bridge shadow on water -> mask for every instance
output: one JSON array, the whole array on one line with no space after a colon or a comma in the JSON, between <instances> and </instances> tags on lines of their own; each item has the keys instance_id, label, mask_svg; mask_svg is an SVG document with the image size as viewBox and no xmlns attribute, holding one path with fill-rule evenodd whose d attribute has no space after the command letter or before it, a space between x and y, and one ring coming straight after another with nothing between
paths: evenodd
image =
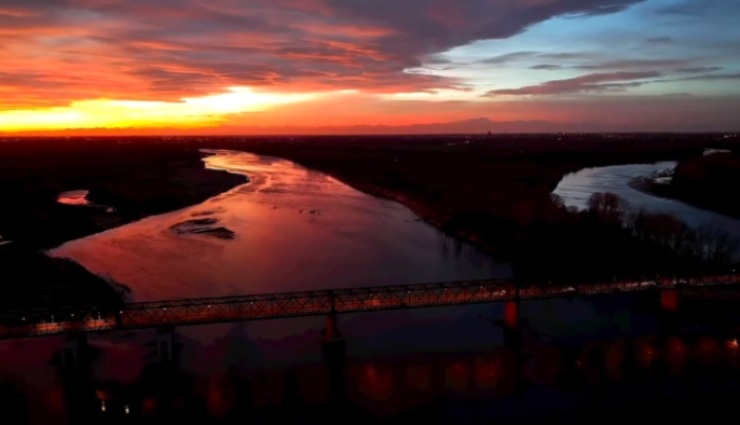
<instances>
[{"instance_id":1,"label":"bridge shadow on water","mask_svg":"<svg viewBox=\"0 0 740 425\"><path fill-rule=\"evenodd\" d=\"M220 339L228 342L225 349L206 353L205 360L218 364L218 372L200 373L185 364L197 344L172 329L160 329L143 348L127 351L133 357L141 357L144 366L135 372L121 372L121 379L101 378L96 371L109 355L101 345L82 338L67 340L75 349L59 351L50 360L49 386L35 386L31 370L0 377L0 419L7 424L155 424L185 422L202 424L283 423L317 424L336 423L532 423L559 419L580 423L611 423L630 420L709 420L730 418L740 393L740 331L732 311L701 305L662 315L661 329L642 334L618 335L600 339L550 340L523 326L518 328L492 327L491 332L503 332L504 344L473 352L453 352L355 358L346 353L351 340L325 331L322 341L322 361L271 368L245 330L236 327ZM118 359L120 369L125 369L125 359Z\"/></svg>"}]
</instances>

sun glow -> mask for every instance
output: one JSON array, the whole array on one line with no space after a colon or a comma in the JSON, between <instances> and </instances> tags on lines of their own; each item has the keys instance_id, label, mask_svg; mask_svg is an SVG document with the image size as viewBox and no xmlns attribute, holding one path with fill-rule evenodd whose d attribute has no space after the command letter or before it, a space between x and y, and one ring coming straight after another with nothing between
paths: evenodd
<instances>
[{"instance_id":1,"label":"sun glow","mask_svg":"<svg viewBox=\"0 0 740 425\"><path fill-rule=\"evenodd\" d=\"M6 110L0 112L0 131L57 130L67 129L114 128L154 128L163 126L183 128L222 124L225 120L227 115L240 113L265 111L277 106L307 101L316 98L317 94L290 94L257 92L247 87L231 87L228 92L201 97L184 98L178 102L98 99L73 102L68 106L39 109Z\"/></svg>"}]
</instances>

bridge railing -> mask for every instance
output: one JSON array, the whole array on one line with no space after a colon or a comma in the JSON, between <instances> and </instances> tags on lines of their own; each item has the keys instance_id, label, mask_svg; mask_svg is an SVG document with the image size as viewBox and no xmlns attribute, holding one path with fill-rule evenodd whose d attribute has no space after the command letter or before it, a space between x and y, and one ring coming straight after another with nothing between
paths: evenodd
<instances>
[{"instance_id":1,"label":"bridge railing","mask_svg":"<svg viewBox=\"0 0 740 425\"><path fill-rule=\"evenodd\" d=\"M666 289L740 284L740 275L718 275L699 278L659 278L630 281L623 281L573 286L551 285L517 285L506 279L339 289L239 296L130 303L114 310L93 306L50 309L36 309L11 313L0 318L0 338L99 331L118 329L136 329L172 325L201 324L221 322L344 313L452 305L571 296L581 296Z\"/></svg>"}]
</instances>

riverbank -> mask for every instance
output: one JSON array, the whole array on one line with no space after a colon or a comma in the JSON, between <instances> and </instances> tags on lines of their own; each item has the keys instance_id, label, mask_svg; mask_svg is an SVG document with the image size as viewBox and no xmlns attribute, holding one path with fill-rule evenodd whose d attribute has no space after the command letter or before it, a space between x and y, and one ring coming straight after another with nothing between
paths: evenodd
<instances>
[{"instance_id":1,"label":"riverbank","mask_svg":"<svg viewBox=\"0 0 740 425\"><path fill-rule=\"evenodd\" d=\"M631 184L633 188L654 196L677 200L696 207L740 220L740 206L731 194L733 188L740 186L740 156L729 152L719 152L707 155L689 158L679 162L671 173L669 180L661 180L661 176L648 176L634 180Z\"/></svg>"},{"instance_id":2,"label":"riverbank","mask_svg":"<svg viewBox=\"0 0 740 425\"><path fill-rule=\"evenodd\" d=\"M428 223L459 240L466 240L500 261L512 263L519 277L539 279L589 279L619 271L634 273L655 263L642 258L650 248L635 249L634 243L571 213L552 198L552 191L565 174L585 167L689 158L717 142L709 136L660 135L607 137L596 135L503 135L499 136L249 138L210 138L42 139L0 143L0 193L14 201L0 211L0 233L15 246L27 250L44 249L153 215L196 204L247 181L243 176L203 168L201 149L231 149L284 158L332 176L363 192L403 204ZM112 210L58 204L58 194L72 190L87 190L90 203L111 206ZM660 254L661 262L670 263L670 257Z\"/></svg>"},{"instance_id":3,"label":"riverbank","mask_svg":"<svg viewBox=\"0 0 740 425\"><path fill-rule=\"evenodd\" d=\"M65 259L51 258L39 251L10 245L0 246L0 266L3 289L0 299L0 314L31 309L46 308L51 309L64 306L93 306L103 309L114 309L127 298L129 291L127 287L93 274L77 263Z\"/></svg>"},{"instance_id":4,"label":"riverbank","mask_svg":"<svg viewBox=\"0 0 740 425\"><path fill-rule=\"evenodd\" d=\"M501 135L497 136L462 136L361 138L311 138L281 141L243 140L220 140L218 147L284 158L329 175L359 190L403 204L427 222L448 234L473 244L499 261L510 262L518 278L533 281L610 279L617 275L637 275L675 268L676 264L696 266L695 262L680 261L663 247L637 240L626 232L601 223L589 216L569 210L551 193L565 175L589 167L677 160L694 157L716 141L712 137L697 135L643 135L604 137L597 135Z\"/></svg>"},{"instance_id":5,"label":"riverbank","mask_svg":"<svg viewBox=\"0 0 740 425\"><path fill-rule=\"evenodd\" d=\"M161 143L157 140L117 141L53 140L24 140L0 144L0 192L7 201L0 210L0 231L5 241L13 241L0 248L0 268L6 288L0 308L8 309L33 306L35 299L41 307L88 303L106 303L113 299L121 299L121 291L83 268L61 260L48 258L38 252L60 245L65 242L108 230L150 216L196 204L246 182L244 176L204 168L202 153L192 147ZM113 207L108 209L58 203L59 193L71 190L87 190L89 203Z\"/></svg>"},{"instance_id":6,"label":"riverbank","mask_svg":"<svg viewBox=\"0 0 740 425\"><path fill-rule=\"evenodd\" d=\"M145 142L128 145L121 149L111 144L88 146L69 142L69 152L44 153L42 147L37 148L39 153L23 151L28 147L20 147L17 151L5 144L0 149L0 192L13 203L0 209L0 234L17 244L32 248L49 249L68 241L104 231L153 215L171 211L202 202L211 197L229 190L248 181L244 176L204 168L202 159L205 155L194 149L175 146L160 147L156 145L148 147ZM95 208L80 205L64 205L57 200L59 194L67 190L88 190L87 202L107 206L111 209ZM29 145L33 146L34 141L23 141Z\"/></svg>"}]
</instances>

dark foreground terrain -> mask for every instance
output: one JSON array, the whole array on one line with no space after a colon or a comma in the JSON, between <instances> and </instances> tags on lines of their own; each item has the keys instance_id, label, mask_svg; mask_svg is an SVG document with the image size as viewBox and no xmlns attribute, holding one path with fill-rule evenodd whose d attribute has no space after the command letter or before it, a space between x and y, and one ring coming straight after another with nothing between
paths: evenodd
<instances>
[{"instance_id":1,"label":"dark foreground terrain","mask_svg":"<svg viewBox=\"0 0 740 425\"><path fill-rule=\"evenodd\" d=\"M41 248L51 248L67 241L103 231L151 215L170 211L201 202L210 197L245 182L244 177L223 172L204 169L202 157L196 146L184 146L160 140L129 141L116 139L88 140L45 139L41 140L24 140L14 143L0 143L0 193L5 201L0 213L0 235L19 244ZM89 190L88 200L92 203L114 208L111 213L104 208L88 208L59 204L56 199L61 192L80 189Z\"/></svg>"},{"instance_id":2,"label":"dark foreground terrain","mask_svg":"<svg viewBox=\"0 0 740 425\"><path fill-rule=\"evenodd\" d=\"M0 268L19 272L2 276L7 289L4 305L26 305L36 298L54 300L50 305L80 301L80 297L69 291L74 282L87 281L90 286L111 288L97 277L67 274L63 263L33 254L37 251L151 215L181 208L204 200L244 182L244 177L203 169L200 148L234 149L285 158L335 177L363 191L400 202L437 227L513 265L516 276L524 280L573 282L649 273L702 272L729 264L732 241L723 239L710 259L696 249L705 240L678 223L666 230L662 217L640 216L616 199L604 197L594 200L591 210L583 214L567 210L550 194L565 174L587 167L674 159L688 161L701 156L705 148L734 148L739 141L715 135L554 135L510 135L362 137L138 138L29 139L0 142L0 194L4 201L0 213L0 235L13 243L0 247L14 254L0 256ZM56 196L67 190L90 190L88 200L102 208L61 205ZM35 268L34 291L16 290L26 279L24 272L31 264ZM58 293L53 296L35 297L33 293Z\"/></svg>"},{"instance_id":3,"label":"dark foreground terrain","mask_svg":"<svg viewBox=\"0 0 740 425\"><path fill-rule=\"evenodd\" d=\"M273 368L258 367L241 357L220 372L207 376L192 372L182 361L193 354L194 345L178 347L172 360L162 361L155 356L125 382L96 377L95 366L106 358L105 345L89 345L80 351L82 361L75 369L58 364L49 372L58 377L50 394L62 395L56 398L25 388L20 381L0 377L0 405L8 422L13 424L50 423L49 416L75 424L155 424L184 422L204 424L405 424L414 423L437 424L543 423L547 422L623 424L630 421L689 422L723 422L732 415L740 389L740 352L735 304L718 313L713 307L707 318L697 305L664 315L665 324L656 334L637 328L634 333L561 341L545 341L529 334L500 345L492 341L497 328L481 333L481 338L492 338L490 350L388 355L361 359L345 353L341 345L328 345L324 362ZM354 343L348 337L345 348Z\"/></svg>"},{"instance_id":4,"label":"dark foreground terrain","mask_svg":"<svg viewBox=\"0 0 740 425\"><path fill-rule=\"evenodd\" d=\"M714 153L703 156L689 158L679 162L673 173L669 184L650 184L647 189L654 194L679 200L706 209L712 210L731 217L740 218L740 204L737 200L738 188L740 188L740 151Z\"/></svg>"},{"instance_id":5,"label":"dark foreground terrain","mask_svg":"<svg viewBox=\"0 0 740 425\"><path fill-rule=\"evenodd\" d=\"M65 242L116 227L138 219L195 204L244 182L242 176L204 169L201 154L197 149L154 140L130 143L124 140L51 139L29 140L0 143L0 195L3 201L0 207L0 236L12 242L0 247L0 280L4 286L0 308L36 306L52 306L87 303L109 303L111 299L120 299L120 288L116 288L73 263L44 256L38 250L53 248ZM99 207L63 205L56 201L61 192L80 189L89 190L88 200Z\"/></svg>"}]
</instances>

